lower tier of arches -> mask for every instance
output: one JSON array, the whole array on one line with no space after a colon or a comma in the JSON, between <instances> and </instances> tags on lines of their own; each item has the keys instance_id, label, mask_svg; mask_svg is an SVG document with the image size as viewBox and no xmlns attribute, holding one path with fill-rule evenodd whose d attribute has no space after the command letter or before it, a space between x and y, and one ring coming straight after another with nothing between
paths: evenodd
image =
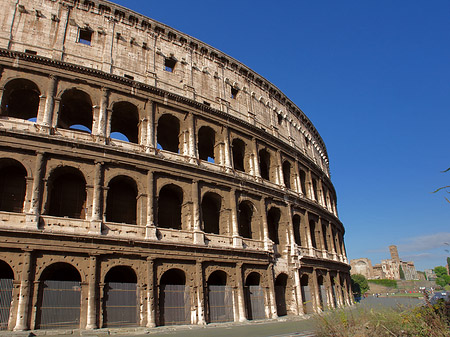
<instances>
[{"instance_id":1,"label":"lower tier of arches","mask_svg":"<svg viewBox=\"0 0 450 337\"><path fill-rule=\"evenodd\" d=\"M199 255L191 255L167 250L153 251L145 257L141 254L120 254L87 250L74 253L70 248L67 252L33 249L22 250L18 248L0 250L0 281L1 287L0 330L54 329L90 329L118 327L152 327L156 326L216 323L273 318L288 315L303 315L352 304L348 269L343 264L314 266L300 262L292 265L259 259L222 258L212 259Z\"/></svg>"}]
</instances>

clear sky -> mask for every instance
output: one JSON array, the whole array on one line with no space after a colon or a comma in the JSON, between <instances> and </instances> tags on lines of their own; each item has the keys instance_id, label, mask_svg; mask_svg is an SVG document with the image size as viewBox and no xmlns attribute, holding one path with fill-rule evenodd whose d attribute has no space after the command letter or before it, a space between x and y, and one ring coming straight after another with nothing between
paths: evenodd
<instances>
[{"instance_id":1,"label":"clear sky","mask_svg":"<svg viewBox=\"0 0 450 337\"><path fill-rule=\"evenodd\" d=\"M333 184L337 190L339 216L346 229L345 240L349 259L369 257L373 264L389 257L388 245L397 244L401 258L414 261L418 270L445 264L450 248L450 204L444 200L445 193L431 194L438 187L450 184L450 173L440 173L450 166L450 0L366 0L320 0L236 1L178 0L164 1L120 0L115 2L155 19L205 42L242 62L274 84L302 109L315 125L327 145Z\"/></svg>"}]
</instances>

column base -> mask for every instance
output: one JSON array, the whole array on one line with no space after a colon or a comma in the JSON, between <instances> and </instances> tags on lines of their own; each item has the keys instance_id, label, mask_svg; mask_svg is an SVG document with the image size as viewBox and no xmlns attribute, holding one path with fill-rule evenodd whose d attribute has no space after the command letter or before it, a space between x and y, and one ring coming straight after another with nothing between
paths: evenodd
<instances>
[{"instance_id":1,"label":"column base","mask_svg":"<svg viewBox=\"0 0 450 337\"><path fill-rule=\"evenodd\" d=\"M92 235L101 235L102 227L102 222L99 220L91 220L90 223L89 234Z\"/></svg>"},{"instance_id":2,"label":"column base","mask_svg":"<svg viewBox=\"0 0 450 337\"><path fill-rule=\"evenodd\" d=\"M199 231L195 231L193 234L193 238L194 244L206 245L205 244L205 236L203 232Z\"/></svg>"},{"instance_id":3,"label":"column base","mask_svg":"<svg viewBox=\"0 0 450 337\"><path fill-rule=\"evenodd\" d=\"M233 236L233 247L236 248L243 248L243 241L242 237L238 236Z\"/></svg>"},{"instance_id":4,"label":"column base","mask_svg":"<svg viewBox=\"0 0 450 337\"><path fill-rule=\"evenodd\" d=\"M25 217L26 222L26 226L31 229L39 229L40 217L40 215L39 214L35 214L27 213Z\"/></svg>"},{"instance_id":5,"label":"column base","mask_svg":"<svg viewBox=\"0 0 450 337\"><path fill-rule=\"evenodd\" d=\"M157 231L156 226L155 226L149 225L151 226L146 226L146 229L145 238L151 240L158 240L157 233Z\"/></svg>"}]
</instances>

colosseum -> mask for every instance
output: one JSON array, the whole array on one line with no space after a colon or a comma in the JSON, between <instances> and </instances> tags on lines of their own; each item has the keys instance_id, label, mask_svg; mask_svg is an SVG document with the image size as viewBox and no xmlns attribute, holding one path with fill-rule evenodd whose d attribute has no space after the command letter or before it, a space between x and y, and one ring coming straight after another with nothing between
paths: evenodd
<instances>
[{"instance_id":1,"label":"colosseum","mask_svg":"<svg viewBox=\"0 0 450 337\"><path fill-rule=\"evenodd\" d=\"M336 193L330 179L327 150L317 130L303 112L274 85L238 61L203 42L156 21L106 0L0 0L2 11L0 18L0 236L0 330L56 329L92 329L136 326L151 328L157 326L242 321L311 313L351 304L349 268L343 240L344 228L337 215Z\"/></svg>"}]
</instances>

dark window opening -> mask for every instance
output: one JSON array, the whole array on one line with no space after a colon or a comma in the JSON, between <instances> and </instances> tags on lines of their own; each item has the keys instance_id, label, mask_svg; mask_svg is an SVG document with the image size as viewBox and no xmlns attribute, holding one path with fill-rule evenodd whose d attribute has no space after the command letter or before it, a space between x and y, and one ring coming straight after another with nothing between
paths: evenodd
<instances>
[{"instance_id":1,"label":"dark window opening","mask_svg":"<svg viewBox=\"0 0 450 337\"><path fill-rule=\"evenodd\" d=\"M164 70L170 72L174 72L174 69L177 61L175 59L171 58L165 58L164 66Z\"/></svg>"},{"instance_id":2,"label":"dark window opening","mask_svg":"<svg viewBox=\"0 0 450 337\"><path fill-rule=\"evenodd\" d=\"M227 283L227 274L224 272L219 270L212 273L209 277L207 283L209 285L226 285Z\"/></svg>"},{"instance_id":3,"label":"dark window opening","mask_svg":"<svg viewBox=\"0 0 450 337\"><path fill-rule=\"evenodd\" d=\"M1 105L1 115L25 120L29 120L37 117L40 98L40 92L36 84L31 81L24 79L16 79L7 83L3 91L3 95Z\"/></svg>"},{"instance_id":4,"label":"dark window opening","mask_svg":"<svg viewBox=\"0 0 450 337\"><path fill-rule=\"evenodd\" d=\"M177 269L171 269L163 274L160 281L159 288L158 308L159 313L158 318L158 325L177 325L190 323L190 315L191 311L189 293L189 287L185 286L186 282L186 277L184 271Z\"/></svg>"},{"instance_id":5,"label":"dark window opening","mask_svg":"<svg viewBox=\"0 0 450 337\"><path fill-rule=\"evenodd\" d=\"M63 167L55 170L50 177L49 182L49 203L48 214L52 216L63 217L76 218L80 219L85 217L86 185L85 180L81 172L74 168L68 167Z\"/></svg>"},{"instance_id":6,"label":"dark window opening","mask_svg":"<svg viewBox=\"0 0 450 337\"><path fill-rule=\"evenodd\" d=\"M137 144L138 142L138 133L139 115L138 110L136 106L130 103L126 102L119 102L114 104L112 111L111 122L111 138L127 141Z\"/></svg>"},{"instance_id":7,"label":"dark window opening","mask_svg":"<svg viewBox=\"0 0 450 337\"><path fill-rule=\"evenodd\" d=\"M185 274L182 270L176 269L171 269L163 274L160 281L160 285L185 285L186 283L186 278Z\"/></svg>"},{"instance_id":8,"label":"dark window opening","mask_svg":"<svg viewBox=\"0 0 450 337\"><path fill-rule=\"evenodd\" d=\"M255 272L251 272L247 277L245 284L245 286L256 286L260 285L260 274L259 274Z\"/></svg>"},{"instance_id":9,"label":"dark window opening","mask_svg":"<svg viewBox=\"0 0 450 337\"><path fill-rule=\"evenodd\" d=\"M125 266L118 266L111 268L108 272L105 277L105 283L111 282L124 283L137 283L137 278L136 274L132 268Z\"/></svg>"},{"instance_id":10,"label":"dark window opening","mask_svg":"<svg viewBox=\"0 0 450 337\"><path fill-rule=\"evenodd\" d=\"M93 31L89 29L84 28L86 29L80 29L79 32L79 37L78 42L89 46L91 45Z\"/></svg>"},{"instance_id":11,"label":"dark window opening","mask_svg":"<svg viewBox=\"0 0 450 337\"><path fill-rule=\"evenodd\" d=\"M277 208L271 208L268 213L267 216L267 220L269 235L269 239L273 241L275 245L276 244L280 244L279 237L279 222L281 214L280 215L280 210Z\"/></svg>"},{"instance_id":12,"label":"dark window opening","mask_svg":"<svg viewBox=\"0 0 450 337\"><path fill-rule=\"evenodd\" d=\"M25 53L33 55L37 55L37 52L33 50L27 49L25 49Z\"/></svg>"},{"instance_id":13,"label":"dark window opening","mask_svg":"<svg viewBox=\"0 0 450 337\"><path fill-rule=\"evenodd\" d=\"M229 96L233 99L237 99L236 98L238 94L239 90L233 87L231 87L231 96Z\"/></svg>"},{"instance_id":14,"label":"dark window opening","mask_svg":"<svg viewBox=\"0 0 450 337\"><path fill-rule=\"evenodd\" d=\"M209 102L205 101L203 101L203 104L207 106L211 106L211 104Z\"/></svg>"},{"instance_id":15,"label":"dark window opening","mask_svg":"<svg viewBox=\"0 0 450 337\"><path fill-rule=\"evenodd\" d=\"M204 126L199 129L198 136L198 146L199 158L202 160L207 160L214 163L215 153L214 155L215 139L215 133L213 129L209 127Z\"/></svg>"},{"instance_id":16,"label":"dark window opening","mask_svg":"<svg viewBox=\"0 0 450 337\"><path fill-rule=\"evenodd\" d=\"M157 131L157 142L160 147L164 150L176 153L179 153L179 143L180 123L178 119L172 115L166 114L159 118L158 122Z\"/></svg>"},{"instance_id":17,"label":"dark window opening","mask_svg":"<svg viewBox=\"0 0 450 337\"><path fill-rule=\"evenodd\" d=\"M21 213L23 210L23 206L25 198L26 188L26 179L27 173L24 167L17 161L9 159L2 159L0 162L0 211Z\"/></svg>"},{"instance_id":18,"label":"dark window opening","mask_svg":"<svg viewBox=\"0 0 450 337\"><path fill-rule=\"evenodd\" d=\"M322 224L322 231L324 243L324 248L327 252L328 250L327 233L327 226L324 224Z\"/></svg>"},{"instance_id":19,"label":"dark window opening","mask_svg":"<svg viewBox=\"0 0 450 337\"><path fill-rule=\"evenodd\" d=\"M183 195L182 190L178 186L172 185L165 185L161 190L159 194L158 201L158 226L162 228L169 228L176 229L180 230L182 228L181 213L182 209Z\"/></svg>"},{"instance_id":20,"label":"dark window opening","mask_svg":"<svg viewBox=\"0 0 450 337\"><path fill-rule=\"evenodd\" d=\"M134 77L130 75L126 74L124 74L124 77L131 80L134 80Z\"/></svg>"},{"instance_id":21,"label":"dark window opening","mask_svg":"<svg viewBox=\"0 0 450 337\"><path fill-rule=\"evenodd\" d=\"M242 202L239 204L238 213L238 214L239 235L245 238L253 239L252 238L252 226L253 208L250 202Z\"/></svg>"},{"instance_id":22,"label":"dark window opening","mask_svg":"<svg viewBox=\"0 0 450 337\"><path fill-rule=\"evenodd\" d=\"M13 280L14 278L14 273L12 269L9 265L9 264L1 260L0 261L0 279L8 279ZM2 301L4 298L5 297L2 297ZM7 305L8 305L8 303L4 303ZM4 290L3 288L2 290ZM3 302L2 303L3 305Z\"/></svg>"},{"instance_id":23,"label":"dark window opening","mask_svg":"<svg viewBox=\"0 0 450 337\"><path fill-rule=\"evenodd\" d=\"M286 316L287 314L286 296L286 292L288 277L285 273L278 275L278 276L275 281L275 295L276 299L277 315L280 316Z\"/></svg>"},{"instance_id":24,"label":"dark window opening","mask_svg":"<svg viewBox=\"0 0 450 337\"><path fill-rule=\"evenodd\" d=\"M106 209L106 221L112 222L131 224L136 224L137 198L137 187L135 181L128 177L120 176L112 179L108 185L108 189Z\"/></svg>"},{"instance_id":25,"label":"dark window opening","mask_svg":"<svg viewBox=\"0 0 450 337\"><path fill-rule=\"evenodd\" d=\"M65 91L61 98L60 108L58 122L57 126L66 129L74 129L89 132L91 132L93 120L92 102L89 95L86 93L77 89L70 89ZM77 127L82 125L84 128Z\"/></svg>"},{"instance_id":26,"label":"dark window opening","mask_svg":"<svg viewBox=\"0 0 450 337\"><path fill-rule=\"evenodd\" d=\"M301 192L306 196L307 196L306 183L306 173L302 170L300 170L300 182L302 191Z\"/></svg>"},{"instance_id":27,"label":"dark window opening","mask_svg":"<svg viewBox=\"0 0 450 337\"><path fill-rule=\"evenodd\" d=\"M312 220L310 220L309 224L311 239L311 241L313 248L317 248L316 239L316 225L314 221Z\"/></svg>"},{"instance_id":28,"label":"dark window opening","mask_svg":"<svg viewBox=\"0 0 450 337\"><path fill-rule=\"evenodd\" d=\"M214 193L206 193L203 198L201 206L202 210L202 214L203 226L204 232L209 233L216 234L220 234L220 220L221 200L220 196Z\"/></svg>"},{"instance_id":29,"label":"dark window opening","mask_svg":"<svg viewBox=\"0 0 450 337\"><path fill-rule=\"evenodd\" d=\"M291 189L291 166L289 162L287 161L285 161L282 166L284 183L286 187L286 188Z\"/></svg>"},{"instance_id":30,"label":"dark window opening","mask_svg":"<svg viewBox=\"0 0 450 337\"><path fill-rule=\"evenodd\" d=\"M232 147L233 165L234 169L240 171L245 172L244 162L245 152L245 144L242 140L238 139L234 139L232 142Z\"/></svg>"},{"instance_id":31,"label":"dark window opening","mask_svg":"<svg viewBox=\"0 0 450 337\"><path fill-rule=\"evenodd\" d=\"M318 195L318 191L317 180L313 178L312 181L313 188L314 198L315 201L319 201Z\"/></svg>"},{"instance_id":32,"label":"dark window opening","mask_svg":"<svg viewBox=\"0 0 450 337\"><path fill-rule=\"evenodd\" d=\"M278 125L281 125L283 121L283 116L280 114L278 114L277 117L278 121Z\"/></svg>"},{"instance_id":33,"label":"dark window opening","mask_svg":"<svg viewBox=\"0 0 450 337\"><path fill-rule=\"evenodd\" d=\"M294 215L293 218L292 223L293 221L294 238L295 242L297 245L302 246L301 236L301 232L300 228L301 224L301 219L299 215Z\"/></svg>"},{"instance_id":34,"label":"dark window opening","mask_svg":"<svg viewBox=\"0 0 450 337\"><path fill-rule=\"evenodd\" d=\"M259 151L259 155L260 173L261 177L266 180L270 180L270 155L268 151L264 149L263 149Z\"/></svg>"}]
</instances>

